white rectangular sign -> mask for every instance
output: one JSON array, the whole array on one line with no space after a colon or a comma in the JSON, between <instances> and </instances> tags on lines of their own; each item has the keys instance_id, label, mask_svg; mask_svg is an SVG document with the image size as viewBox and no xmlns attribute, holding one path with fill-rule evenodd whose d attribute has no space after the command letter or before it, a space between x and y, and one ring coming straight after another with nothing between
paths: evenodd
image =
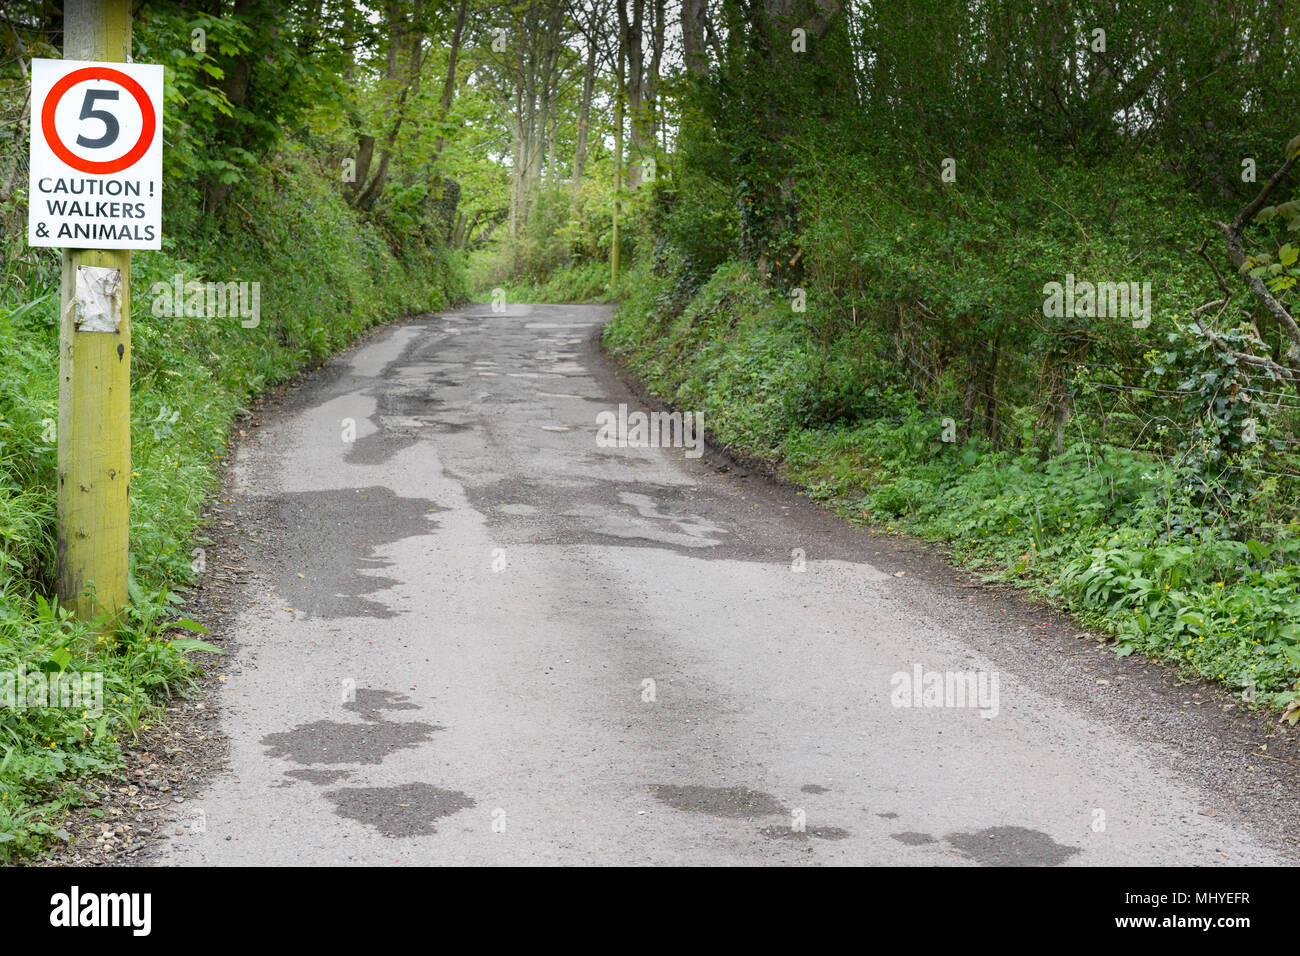
<instances>
[{"instance_id":1,"label":"white rectangular sign","mask_svg":"<svg viewBox=\"0 0 1300 956\"><path fill-rule=\"evenodd\" d=\"M39 59L32 60L32 85L28 241L33 246L104 249L157 249L161 247L162 136L164 67L156 65Z\"/></svg>"}]
</instances>

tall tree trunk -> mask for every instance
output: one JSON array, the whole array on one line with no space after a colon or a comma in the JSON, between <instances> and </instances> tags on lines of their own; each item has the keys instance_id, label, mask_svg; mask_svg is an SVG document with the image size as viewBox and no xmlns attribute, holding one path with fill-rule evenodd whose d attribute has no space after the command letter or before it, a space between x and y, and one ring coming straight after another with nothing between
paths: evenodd
<instances>
[{"instance_id":1,"label":"tall tree trunk","mask_svg":"<svg viewBox=\"0 0 1300 956\"><path fill-rule=\"evenodd\" d=\"M683 39L684 60L689 73L696 75L703 74L707 68L707 59L704 47L704 20L707 9L707 0L681 0L681 23Z\"/></svg>"},{"instance_id":2,"label":"tall tree trunk","mask_svg":"<svg viewBox=\"0 0 1300 956\"><path fill-rule=\"evenodd\" d=\"M587 160L590 114L594 90L598 50L596 39L594 33L588 39L588 52L584 71L582 92L576 130L572 180L572 189L575 197L579 193L585 170Z\"/></svg>"},{"instance_id":3,"label":"tall tree trunk","mask_svg":"<svg viewBox=\"0 0 1300 956\"><path fill-rule=\"evenodd\" d=\"M653 145L653 136L648 134L643 102L644 94L644 55L642 34L645 0L631 0L631 15L630 20L626 0L618 0L617 4L626 60L626 108L630 118L631 146L626 182L630 187L635 188L640 184L642 176L642 159L646 152L647 142Z\"/></svg>"},{"instance_id":4,"label":"tall tree trunk","mask_svg":"<svg viewBox=\"0 0 1300 956\"><path fill-rule=\"evenodd\" d=\"M657 148L660 114L657 103L659 74L664 47L666 27L666 0L653 0L651 34L652 53L645 80L645 100L648 117L649 145L652 157L657 154Z\"/></svg>"}]
</instances>

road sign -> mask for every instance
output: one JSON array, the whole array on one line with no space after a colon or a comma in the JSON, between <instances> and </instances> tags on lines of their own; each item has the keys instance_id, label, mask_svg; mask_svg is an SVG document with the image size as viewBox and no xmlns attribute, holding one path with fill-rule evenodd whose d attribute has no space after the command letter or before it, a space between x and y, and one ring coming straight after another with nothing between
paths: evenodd
<instances>
[{"instance_id":1,"label":"road sign","mask_svg":"<svg viewBox=\"0 0 1300 956\"><path fill-rule=\"evenodd\" d=\"M163 66L69 60L33 59L28 238L29 245L101 249L157 249L161 247L162 108L164 81Z\"/></svg>"}]
</instances>

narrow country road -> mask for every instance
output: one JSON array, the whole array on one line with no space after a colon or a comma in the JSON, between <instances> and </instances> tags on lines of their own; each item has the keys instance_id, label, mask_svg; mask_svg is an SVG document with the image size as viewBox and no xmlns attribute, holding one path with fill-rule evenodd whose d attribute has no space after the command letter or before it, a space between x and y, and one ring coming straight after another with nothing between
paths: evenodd
<instances>
[{"instance_id":1,"label":"narrow country road","mask_svg":"<svg viewBox=\"0 0 1300 956\"><path fill-rule=\"evenodd\" d=\"M1273 864L1289 862L1296 799L1243 748L1215 735L1233 718L1163 671L1076 639L1081 628L1002 591L979 587L903 542L835 520L789 489L680 449L598 447L596 415L637 401L608 369L594 341L607 307L515 306L497 315L486 304L390 327L307 380L240 446L222 516L237 523L251 580L225 636L232 659L219 698L228 764L184 810L185 833L167 840L154 861L165 864ZM893 674L996 673L997 695L978 706L899 706Z\"/></svg>"}]
</instances>

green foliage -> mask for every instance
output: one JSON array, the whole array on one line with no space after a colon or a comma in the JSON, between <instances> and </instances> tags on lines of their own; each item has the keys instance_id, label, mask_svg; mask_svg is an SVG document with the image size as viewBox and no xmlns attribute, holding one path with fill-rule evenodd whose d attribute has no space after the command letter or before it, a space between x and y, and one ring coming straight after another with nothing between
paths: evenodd
<instances>
[{"instance_id":1,"label":"green foliage","mask_svg":"<svg viewBox=\"0 0 1300 956\"><path fill-rule=\"evenodd\" d=\"M1239 272L1262 281L1268 290L1286 307L1290 307L1300 298L1295 291L1300 279L1300 191L1297 197L1285 202L1266 206L1257 213L1253 221L1266 247L1263 251L1246 255Z\"/></svg>"},{"instance_id":2,"label":"green foliage","mask_svg":"<svg viewBox=\"0 0 1300 956\"><path fill-rule=\"evenodd\" d=\"M661 230L664 241L680 253L682 265L688 268L693 278L708 277L737 250L738 225L735 205L722 182L707 173L707 167L696 166L687 161L680 177L680 184L662 197Z\"/></svg>"},{"instance_id":3,"label":"green foliage","mask_svg":"<svg viewBox=\"0 0 1300 956\"><path fill-rule=\"evenodd\" d=\"M1038 588L1116 634L1122 654L1139 648L1282 705L1295 698L1300 670L1293 623L1299 412L1292 384L1223 350L1295 364L1284 326L1244 286L1255 278L1294 313L1300 202L1279 202L1262 210L1248 230L1241 277L1229 275L1231 306L1215 324L1218 347L1188 318L1192 309L1224 293L1196 250L1207 236L1216 241L1279 162L1277 144L1293 136L1296 79L1283 40L1300 32L1295 10L1242 11L1223 0L1196 0L1196 23L1169 18L1167 4L1145 0L1117 9L1066 3L847 3L825 18L822 6L794 3L791 24L770 20L774 6L723 1L717 13L727 35L685 97L675 186L655 219L658 241L645 287L627 300L604 341L667 399L705 411L711 430L730 446L768 458L848 515L948 541L958 559ZM1149 315L1051 307L1049 289L1073 281L1149 287ZM790 24L806 27L808 54L791 51Z\"/></svg>"},{"instance_id":4,"label":"green foliage","mask_svg":"<svg viewBox=\"0 0 1300 956\"><path fill-rule=\"evenodd\" d=\"M1285 423L1279 419L1283 411L1268 396L1280 384L1266 379L1257 382L1236 357L1213 345L1198 326L1178 327L1166 335L1166 349L1149 353L1148 379L1156 390L1163 386L1174 397L1169 403L1172 415L1156 428L1178 449L1176 469L1180 477L1178 492L1197 508L1196 523L1187 530L1198 533L1205 527L1217 525L1235 529L1239 536L1257 532L1252 522L1269 515L1263 498L1276 487L1260 480L1259 471L1276 471L1286 466ZM1249 326L1217 332L1219 340L1230 348L1263 355L1268 349Z\"/></svg>"},{"instance_id":5,"label":"green foliage","mask_svg":"<svg viewBox=\"0 0 1300 956\"><path fill-rule=\"evenodd\" d=\"M345 62L339 45L308 52L303 46L297 9L287 16L283 5L254 0L219 14L194 11L166 0L151 0L133 15L133 45L137 61L159 63L167 67L164 111L165 175L169 188L219 185L229 187L245 181L279 145L286 129L297 128L309 114L328 102L338 107L344 87L340 74ZM169 203L173 216L192 217L193 210ZM238 87L242 94L232 103L230 90ZM167 232L175 233L178 227L169 221Z\"/></svg>"},{"instance_id":6,"label":"green foliage","mask_svg":"<svg viewBox=\"0 0 1300 956\"><path fill-rule=\"evenodd\" d=\"M505 294L505 301L511 303L579 303L608 301L618 298L618 289L611 295L609 263L594 261L578 265L561 266L554 269L541 281L532 283L516 279L504 281L500 286L481 286L476 296L479 301L490 301L494 287L502 289ZM620 279L620 289L627 284L625 273Z\"/></svg>"}]
</instances>

